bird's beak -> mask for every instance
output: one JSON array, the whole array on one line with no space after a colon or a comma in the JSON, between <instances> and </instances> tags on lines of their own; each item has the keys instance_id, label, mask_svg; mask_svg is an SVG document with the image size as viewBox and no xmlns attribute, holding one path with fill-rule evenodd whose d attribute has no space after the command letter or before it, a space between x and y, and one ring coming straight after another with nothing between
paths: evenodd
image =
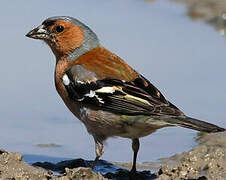
<instances>
[{"instance_id":1,"label":"bird's beak","mask_svg":"<svg viewBox=\"0 0 226 180\"><path fill-rule=\"evenodd\" d=\"M37 27L26 34L26 36L30 38L37 39L46 40L50 38L50 36L49 32L45 29L44 25L41 25Z\"/></svg>"}]
</instances>

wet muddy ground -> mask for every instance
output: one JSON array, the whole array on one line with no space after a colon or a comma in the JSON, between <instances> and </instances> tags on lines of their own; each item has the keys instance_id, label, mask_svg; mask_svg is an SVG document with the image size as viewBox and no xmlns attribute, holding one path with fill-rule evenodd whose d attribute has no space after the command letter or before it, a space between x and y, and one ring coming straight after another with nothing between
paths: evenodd
<instances>
[{"instance_id":1,"label":"wet muddy ground","mask_svg":"<svg viewBox=\"0 0 226 180\"><path fill-rule=\"evenodd\" d=\"M142 164L137 164L138 172L136 175L136 179L146 180L150 180L154 179L159 180L178 180L182 179L195 180L226 180L226 132L221 133L211 134L199 134L196 139L200 144L187 152L176 154L168 158L161 159L157 162L146 162ZM117 163L100 160L97 165L94 173L90 168L92 161L86 161L88 160L79 159L63 161L55 164L47 162L37 162L31 165L29 165L23 161L23 156L19 153L11 153L1 150L0 153L0 179L30 179L34 180L43 179L70 180L68 179L98 179L120 179L125 180L129 179L129 170L131 167L131 163Z\"/></svg>"},{"instance_id":2,"label":"wet muddy ground","mask_svg":"<svg viewBox=\"0 0 226 180\"><path fill-rule=\"evenodd\" d=\"M173 0L171 1L183 3L187 6L187 12L188 16L195 20L202 20L215 27L217 31L221 34L225 36L226 34L226 1L224 0Z\"/></svg>"}]
</instances>

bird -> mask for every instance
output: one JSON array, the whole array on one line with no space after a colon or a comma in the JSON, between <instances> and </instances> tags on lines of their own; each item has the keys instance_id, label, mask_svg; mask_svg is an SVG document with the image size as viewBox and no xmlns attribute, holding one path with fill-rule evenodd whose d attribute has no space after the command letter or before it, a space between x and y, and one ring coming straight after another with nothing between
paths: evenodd
<instances>
[{"instance_id":1,"label":"bird","mask_svg":"<svg viewBox=\"0 0 226 180\"><path fill-rule=\"evenodd\" d=\"M95 144L95 148L96 156L92 166L93 169L104 152L104 142L110 137L117 137L128 138L132 140L133 160L130 174L132 178L136 172L136 162L140 144L138 139L153 133L160 128L172 126L178 126L203 132L212 133L225 131L225 129L213 124L206 122L187 116L178 108L166 99L160 91L147 79L139 73L118 56L102 46L98 37L88 26L75 18L68 16L54 16L46 19L37 27L28 32L26 36L30 38L42 40L50 47L56 59L55 74L55 85L57 91L70 111L85 125L87 130L93 137Z\"/></svg>"}]
</instances>

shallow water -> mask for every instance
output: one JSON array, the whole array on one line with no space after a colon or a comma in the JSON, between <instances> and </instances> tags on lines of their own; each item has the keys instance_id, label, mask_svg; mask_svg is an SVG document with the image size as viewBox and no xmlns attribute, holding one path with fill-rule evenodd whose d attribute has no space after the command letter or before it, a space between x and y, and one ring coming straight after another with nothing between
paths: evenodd
<instances>
[{"instance_id":1,"label":"shallow water","mask_svg":"<svg viewBox=\"0 0 226 180\"><path fill-rule=\"evenodd\" d=\"M216 33L213 28L200 21L192 21L187 17L183 6L167 1L161 0L150 3L140 0L135 1L127 0L121 1L87 0L67 1L68 5L64 1L51 2L42 0L37 3L22 0L12 3L5 1L1 7L2 17L0 24L0 33L2 45L0 73L0 100L0 112L1 116L0 135L1 139L0 146L8 151L17 151L26 154L45 156L52 156L62 158L75 158L94 159L94 141L86 131L84 127L67 109L55 91L53 79L55 60L51 50L43 43L29 39L24 36L28 31L41 23L45 18L56 15L69 15L79 19L88 25L96 32L104 46L114 52L125 60L154 83L170 101L176 105L188 115L208 121L226 127L226 116L225 112L226 102L226 86L225 82L226 72L225 49L226 45L225 38ZM190 149L194 144L195 131L179 128L165 128L141 140L141 147L138 158L138 162L151 161ZM132 154L130 140L120 138L108 139L102 159L110 161L132 161ZM55 143L63 146L54 148L40 148L35 145L43 143ZM26 161L33 161L32 158Z\"/></svg>"}]
</instances>

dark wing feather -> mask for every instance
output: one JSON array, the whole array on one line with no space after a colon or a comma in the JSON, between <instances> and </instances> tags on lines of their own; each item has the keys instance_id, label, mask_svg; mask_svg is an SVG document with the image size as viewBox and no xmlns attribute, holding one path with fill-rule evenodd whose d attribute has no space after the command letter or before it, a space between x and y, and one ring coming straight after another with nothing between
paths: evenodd
<instances>
[{"instance_id":1,"label":"dark wing feather","mask_svg":"<svg viewBox=\"0 0 226 180\"><path fill-rule=\"evenodd\" d=\"M98 80L94 82L86 83L75 81L70 71L67 71L66 74L70 81L70 83L65 86L67 90L69 96L72 100L79 101L82 103L97 109L101 109L112 112L125 115L166 115L179 116L183 114L179 109L166 100L157 88L156 88L147 80L144 77L140 76L133 81L125 81L114 79L108 79Z\"/></svg>"}]
</instances>

